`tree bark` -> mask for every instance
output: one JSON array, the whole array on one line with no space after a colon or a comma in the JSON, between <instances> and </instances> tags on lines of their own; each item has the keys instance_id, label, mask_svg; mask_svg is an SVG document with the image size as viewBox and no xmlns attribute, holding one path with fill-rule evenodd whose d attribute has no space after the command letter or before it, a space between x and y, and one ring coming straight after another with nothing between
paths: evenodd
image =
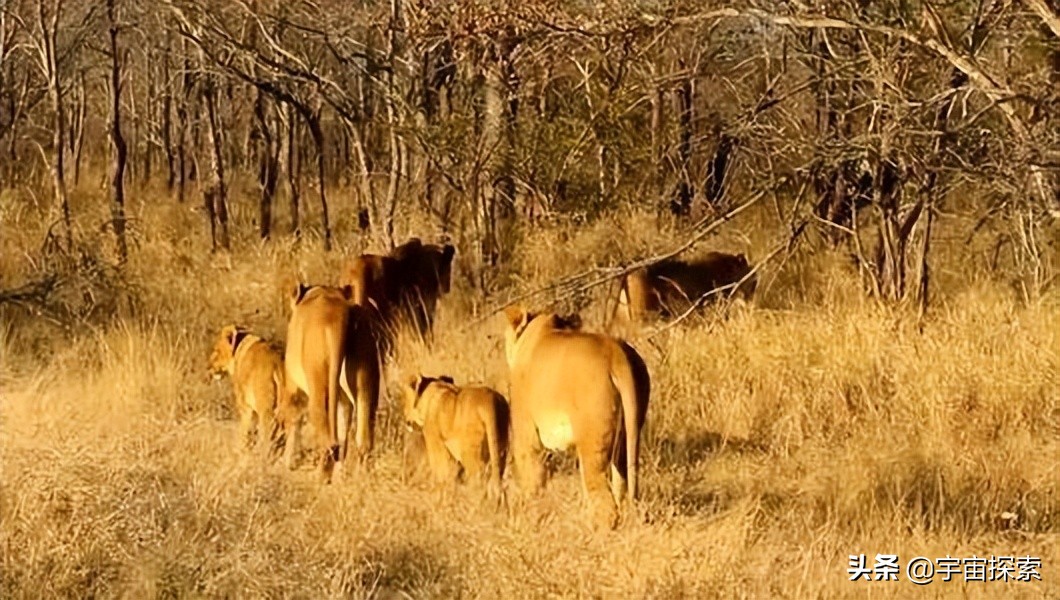
<instances>
[{"instance_id":1,"label":"tree bark","mask_svg":"<svg viewBox=\"0 0 1060 600\"><path fill-rule=\"evenodd\" d=\"M321 123L321 112L322 104L318 98L315 105L309 113L305 115L310 134L314 142L319 190L319 199L321 207L321 218L324 237L324 249L329 252L332 248L332 233L330 225L326 188L326 168L325 141Z\"/></svg>"},{"instance_id":2,"label":"tree bark","mask_svg":"<svg viewBox=\"0 0 1060 600\"><path fill-rule=\"evenodd\" d=\"M161 127L162 141L166 158L167 177L166 182L167 193L172 194L177 178L176 168L177 161L174 155L172 123L173 101L172 86L170 80L170 55L172 51L171 39L167 33L166 45L161 67L162 71L162 90Z\"/></svg>"},{"instance_id":3,"label":"tree bark","mask_svg":"<svg viewBox=\"0 0 1060 600\"><path fill-rule=\"evenodd\" d=\"M259 209L259 234L262 239L269 239L271 232L273 205L278 178L279 145L276 133L273 129L272 102L259 89L255 102L255 116L260 135L259 168L258 175L261 194Z\"/></svg>"},{"instance_id":4,"label":"tree bark","mask_svg":"<svg viewBox=\"0 0 1060 600\"><path fill-rule=\"evenodd\" d=\"M654 202L662 203L665 194L664 157L666 121L665 104L666 91L662 85L657 84L651 95L651 118L650 122L651 134L651 186L655 194ZM653 67L652 75L656 75Z\"/></svg>"},{"instance_id":5,"label":"tree bark","mask_svg":"<svg viewBox=\"0 0 1060 600\"><path fill-rule=\"evenodd\" d=\"M110 76L110 112L109 129L112 152L111 181L111 209L112 225L116 239L119 264L124 264L128 256L128 251L125 232L126 228L124 201L124 175L127 157L127 147L121 128L121 66L118 41L119 29L115 5L116 0L106 0L106 9L109 28L109 48L111 61Z\"/></svg>"},{"instance_id":6,"label":"tree bark","mask_svg":"<svg viewBox=\"0 0 1060 600\"><path fill-rule=\"evenodd\" d=\"M85 128L85 123L87 111L87 89L85 79L85 72L82 70L79 75L79 83L78 104L76 116L74 120L75 125L72 132L71 149L73 156L74 165L73 182L75 187L79 184L83 153L83 148Z\"/></svg>"},{"instance_id":7,"label":"tree bark","mask_svg":"<svg viewBox=\"0 0 1060 600\"><path fill-rule=\"evenodd\" d=\"M72 226L65 177L65 121L63 96L57 58L58 25L63 4L62 0L53 0L50 15L45 8L45 0L37 0L38 16L42 39L42 60L47 82L48 94L51 102L53 135L53 152L51 168L55 198L60 207L65 233L65 237L68 248L72 247Z\"/></svg>"},{"instance_id":8,"label":"tree bark","mask_svg":"<svg viewBox=\"0 0 1060 600\"><path fill-rule=\"evenodd\" d=\"M388 174L387 201L387 209L384 220L384 238L388 248L394 248L394 218L399 194L401 177L407 154L403 139L398 133L399 117L395 99L398 93L396 72L399 60L404 60L403 51L403 42L400 32L404 31L404 25L401 0L391 0L390 31L388 46L388 60L390 67L387 72L387 92L385 97L388 131L388 140L390 155Z\"/></svg>"},{"instance_id":9,"label":"tree bark","mask_svg":"<svg viewBox=\"0 0 1060 600\"><path fill-rule=\"evenodd\" d=\"M189 127L189 105L192 99L191 61L186 40L181 39L181 50L183 58L183 66L180 81L181 96L176 108L177 126L176 156L177 162L177 179L178 201L182 203L186 200L186 191L190 168L188 157Z\"/></svg>"},{"instance_id":10,"label":"tree bark","mask_svg":"<svg viewBox=\"0 0 1060 600\"><path fill-rule=\"evenodd\" d=\"M297 117L294 106L289 103L285 108L284 118L285 132L286 169L291 216L291 232L297 238L301 238L300 217L300 197L301 161L299 160L297 126Z\"/></svg>"},{"instance_id":11,"label":"tree bark","mask_svg":"<svg viewBox=\"0 0 1060 600\"><path fill-rule=\"evenodd\" d=\"M155 149L154 137L156 126L161 122L156 120L157 104L157 88L155 68L155 52L148 52L148 63L145 67L146 75L146 90L143 115L142 119L143 125L141 129L144 133L143 146L143 171L140 178L145 185L149 183L153 172ZM135 88L132 94L135 95Z\"/></svg>"},{"instance_id":12,"label":"tree bark","mask_svg":"<svg viewBox=\"0 0 1060 600\"><path fill-rule=\"evenodd\" d=\"M484 254L488 265L495 266L507 260L510 253L512 224L515 213L515 183L513 171L514 139L518 105L517 93L519 82L511 56L519 42L510 32L492 43L491 51L486 56L484 90L483 137L489 157L487 163L487 182L484 209L485 241Z\"/></svg>"},{"instance_id":13,"label":"tree bark","mask_svg":"<svg viewBox=\"0 0 1060 600\"><path fill-rule=\"evenodd\" d=\"M443 98L448 98L456 70L451 43L447 40L430 49L425 49L422 54L421 81L422 90L421 107L425 128L429 130L435 126L440 118L444 117L443 109L448 110L448 102L443 103ZM427 204L432 210L436 210L439 204L439 175L434 161L424 160L424 171L425 199Z\"/></svg>"},{"instance_id":14,"label":"tree bark","mask_svg":"<svg viewBox=\"0 0 1060 600\"><path fill-rule=\"evenodd\" d=\"M679 216L686 216L690 214L694 189L691 173L691 164L693 128L694 93L693 77L689 76L683 79L677 90L677 100L679 111L679 132L678 153L680 174L677 195L671 202L670 209L673 214ZM685 68L683 61L680 62L681 70Z\"/></svg>"},{"instance_id":15,"label":"tree bark","mask_svg":"<svg viewBox=\"0 0 1060 600\"><path fill-rule=\"evenodd\" d=\"M210 155L211 183L203 188L203 197L210 221L212 248L215 252L219 247L225 250L230 250L228 225L227 194L223 154L222 127L217 108L217 92L213 76L206 75L203 82L203 102L206 113L207 127L210 138Z\"/></svg>"},{"instance_id":16,"label":"tree bark","mask_svg":"<svg viewBox=\"0 0 1060 600\"><path fill-rule=\"evenodd\" d=\"M737 139L726 132L720 131L718 145L708 167L707 177L705 183L705 190L706 200L711 208L724 212L724 199L729 168L732 154L736 147Z\"/></svg>"}]
</instances>

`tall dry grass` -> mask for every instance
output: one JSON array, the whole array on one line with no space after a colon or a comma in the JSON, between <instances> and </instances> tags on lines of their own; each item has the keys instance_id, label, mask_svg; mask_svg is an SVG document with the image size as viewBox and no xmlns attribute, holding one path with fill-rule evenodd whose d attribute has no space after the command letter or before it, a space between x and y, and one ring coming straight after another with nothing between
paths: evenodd
<instances>
[{"instance_id":1,"label":"tall dry grass","mask_svg":"<svg viewBox=\"0 0 1060 600\"><path fill-rule=\"evenodd\" d=\"M500 512L466 489L440 495L422 480L402 481L401 425L395 400L383 401L379 450L371 464L332 486L320 487L307 466L294 473L235 450L230 385L206 380L207 350L220 326L236 321L270 337L283 337L285 319L282 288L296 274L311 281L334 281L343 253L361 252L364 242L341 235L342 251L325 257L311 238L298 247L280 238L265 247L240 237L230 258L205 257L201 216L164 200L134 206L136 242L125 277L139 296L134 307L101 324L64 333L17 309L5 309L0 335L0 461L0 598L61 597L790 597L1057 597L1060 592L1058 469L1060 462L1060 302L1055 294L1032 304L1021 303L1006 285L959 262L960 249L941 247L944 274L935 307L921 329L907 313L871 303L844 258L824 252L796 256L777 272L769 272L756 304L692 321L651 338L634 337L654 380L644 444L641 505L616 532L593 532L584 516L573 460L557 460L554 476L542 497ZM385 377L392 390L400 375L414 370L507 388L498 321L470 315L489 302L470 292L461 267L441 310L433 348L406 342ZM661 248L678 233L666 227L643 227L644 215L618 214L586 226L553 226L523 240L510 288L529 290L576 268ZM847 556L861 553L912 556L1028 555L1042 557L1041 583L970 583L848 582ZM0 211L4 257L32 254L45 220L8 208ZM761 255L773 241L760 216L737 224L709 246ZM569 303L585 310L588 328L602 327L601 291ZM6 282L33 274L33 262L5 258L1 275ZM78 218L91 221L86 198Z\"/></svg>"}]
</instances>

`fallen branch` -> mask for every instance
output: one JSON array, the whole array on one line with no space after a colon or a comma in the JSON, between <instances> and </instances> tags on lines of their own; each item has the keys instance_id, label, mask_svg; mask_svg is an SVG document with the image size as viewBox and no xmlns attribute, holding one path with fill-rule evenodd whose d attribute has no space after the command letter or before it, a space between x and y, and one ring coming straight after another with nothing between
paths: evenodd
<instances>
[{"instance_id":1,"label":"fallen branch","mask_svg":"<svg viewBox=\"0 0 1060 600\"><path fill-rule=\"evenodd\" d=\"M53 272L40 279L9 290L0 290L0 305L9 303L14 304L29 304L42 305L57 286L59 279Z\"/></svg>"}]
</instances>

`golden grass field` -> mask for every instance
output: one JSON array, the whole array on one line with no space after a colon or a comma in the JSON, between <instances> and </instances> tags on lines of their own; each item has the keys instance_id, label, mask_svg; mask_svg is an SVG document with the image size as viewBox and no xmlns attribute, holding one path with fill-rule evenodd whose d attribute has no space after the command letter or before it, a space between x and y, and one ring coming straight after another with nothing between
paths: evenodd
<instances>
[{"instance_id":1,"label":"golden grass field","mask_svg":"<svg viewBox=\"0 0 1060 600\"><path fill-rule=\"evenodd\" d=\"M593 530L584 514L574 460L562 459L542 497L497 511L468 489L441 496L422 478L402 479L403 430L395 387L400 375L414 370L507 388L499 317L476 320L472 312L504 301L508 288L485 300L470 292L460 236L453 293L442 300L434 348L403 343L401 364L387 368L376 458L332 486L320 487L307 461L294 473L236 449L230 382L207 379L206 359L219 327L234 321L277 340L286 331L283 286L295 273L312 282L334 282L344 256L369 249L340 214L336 228L340 249L326 256L311 236L299 248L282 236L264 247L251 239L250 214L234 211L235 250L230 257L211 257L203 216L162 196L131 205L135 242L126 276L140 298L132 312L122 308L106 324L78 327L67 333L15 307L0 311L0 549L0 597L243 598L572 598L764 598L1060 598L1060 295L1054 290L1029 303L1020 299L1004 276L987 270L979 248L962 244L964 222L943 223L935 251L937 297L921 329L911 310L882 307L867 297L849 261L809 239L789 261L765 268L754 305L690 321L647 340L630 337L649 365L653 389L642 449L641 503L614 532ZM560 224L534 231L519 245L512 289L531 290L580 268L668 248L682 239L667 226L643 226L648 216L622 213L579 228ZM1041 582L911 582L848 582L848 554L914 556L1028 555L1042 558ZM47 219L10 197L0 198L0 288L31 276ZM701 246L763 256L781 230L762 207ZM584 316L587 329L603 329L600 289ZM432 238L435 231L403 224L399 233ZM79 209L79 223L97 222L89 209Z\"/></svg>"}]
</instances>

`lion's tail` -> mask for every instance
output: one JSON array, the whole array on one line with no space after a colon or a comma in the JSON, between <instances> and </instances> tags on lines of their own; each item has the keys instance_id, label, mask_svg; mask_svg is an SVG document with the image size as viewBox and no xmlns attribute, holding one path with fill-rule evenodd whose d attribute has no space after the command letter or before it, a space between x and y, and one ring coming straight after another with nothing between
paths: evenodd
<instances>
[{"instance_id":1,"label":"lion's tail","mask_svg":"<svg viewBox=\"0 0 1060 600\"><path fill-rule=\"evenodd\" d=\"M625 455L626 463L627 487L630 500L636 500L638 492L638 475L639 441L641 430L645 422L650 386L646 367L637 352L624 341L616 340L622 351L621 355L616 354L612 359L612 380L621 397L626 451Z\"/></svg>"},{"instance_id":2,"label":"lion's tail","mask_svg":"<svg viewBox=\"0 0 1060 600\"><path fill-rule=\"evenodd\" d=\"M509 412L507 402L499 397L492 397L491 408L483 407L481 416L486 426L487 443L490 461L490 475L499 484L503 476L507 456L508 440Z\"/></svg>"},{"instance_id":3,"label":"lion's tail","mask_svg":"<svg viewBox=\"0 0 1060 600\"><path fill-rule=\"evenodd\" d=\"M286 391L284 366L281 364L279 368L273 370L272 374L273 390L274 390L273 413L264 417L270 425L270 443L278 440L281 434L279 422L276 417L276 411L285 409L285 397Z\"/></svg>"}]
</instances>

